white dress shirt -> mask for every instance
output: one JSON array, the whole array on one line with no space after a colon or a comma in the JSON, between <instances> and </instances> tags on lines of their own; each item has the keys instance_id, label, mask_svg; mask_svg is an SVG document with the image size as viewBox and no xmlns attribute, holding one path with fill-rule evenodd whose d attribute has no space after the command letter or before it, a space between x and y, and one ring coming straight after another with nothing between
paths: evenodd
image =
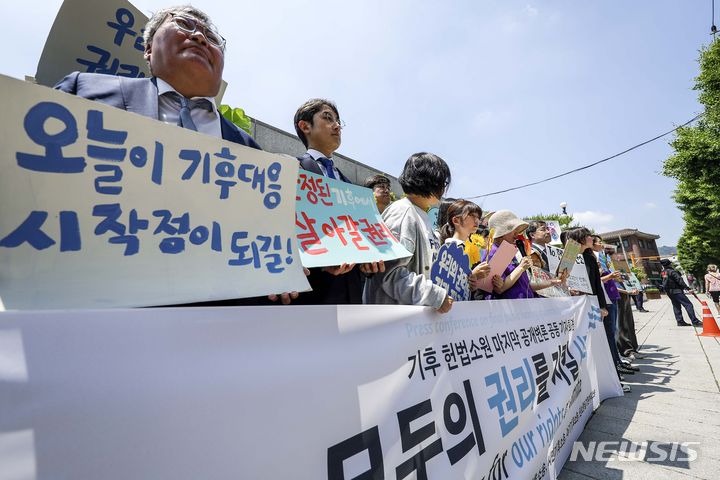
<instances>
[{"instance_id":1,"label":"white dress shirt","mask_svg":"<svg viewBox=\"0 0 720 480\"><path fill-rule=\"evenodd\" d=\"M324 164L317 159L321 158L328 158L332 159L332 157L327 157L322 153L314 149L308 149L307 153L314 159L325 176L329 176ZM341 178L339 172L333 162L333 172L336 179L340 180Z\"/></svg>"},{"instance_id":2,"label":"white dress shirt","mask_svg":"<svg viewBox=\"0 0 720 480\"><path fill-rule=\"evenodd\" d=\"M219 114L213 97L192 97L196 99L202 98L206 99L211 103L212 111L209 111L202 108L195 108L191 110L191 116L198 130L198 132L218 138L222 138L222 134ZM172 86L160 78L156 78L158 90L158 110L159 120L167 124L178 125L180 106L175 98L166 94L170 92L175 92L179 94Z\"/></svg>"}]
</instances>

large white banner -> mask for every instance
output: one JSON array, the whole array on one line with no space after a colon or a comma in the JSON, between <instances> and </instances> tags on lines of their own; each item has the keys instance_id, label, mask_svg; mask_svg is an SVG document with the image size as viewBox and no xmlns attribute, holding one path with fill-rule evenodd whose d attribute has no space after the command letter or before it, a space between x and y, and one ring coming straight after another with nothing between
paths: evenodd
<instances>
[{"instance_id":1,"label":"large white banner","mask_svg":"<svg viewBox=\"0 0 720 480\"><path fill-rule=\"evenodd\" d=\"M449 314L441 316L429 308L405 306L352 306L205 308L0 313L0 470L26 479L89 478L256 479L378 479L555 478L594 408L606 397L622 395L595 300L586 297L554 299L506 300L456 303Z\"/></svg>"},{"instance_id":2,"label":"large white banner","mask_svg":"<svg viewBox=\"0 0 720 480\"><path fill-rule=\"evenodd\" d=\"M294 231L295 194L298 166L296 159L259 151L30 83L0 76L0 98L4 106L0 132L0 295L7 309L80 308L164 305L207 300L255 296L309 288L301 267Z\"/></svg>"}]
</instances>

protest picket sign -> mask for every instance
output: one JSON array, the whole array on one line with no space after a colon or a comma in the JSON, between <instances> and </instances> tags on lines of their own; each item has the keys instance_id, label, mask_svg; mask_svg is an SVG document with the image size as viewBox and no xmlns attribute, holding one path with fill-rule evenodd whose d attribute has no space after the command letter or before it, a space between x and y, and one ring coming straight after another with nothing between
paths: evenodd
<instances>
[{"instance_id":1,"label":"protest picket sign","mask_svg":"<svg viewBox=\"0 0 720 480\"><path fill-rule=\"evenodd\" d=\"M435 261L432 266L430 276L433 283L445 289L448 295L456 301L465 301L470 299L469 277L471 273L469 257L466 254L462 243L452 242L446 242L439 250Z\"/></svg>"},{"instance_id":2,"label":"protest picket sign","mask_svg":"<svg viewBox=\"0 0 720 480\"><path fill-rule=\"evenodd\" d=\"M561 245L561 241L560 237L562 230L559 222L554 220L543 220L546 224L548 229L551 235L550 244L556 245Z\"/></svg>"},{"instance_id":3,"label":"protest picket sign","mask_svg":"<svg viewBox=\"0 0 720 480\"><path fill-rule=\"evenodd\" d=\"M558 276L562 276L569 273L574 268L577 256L580 252L581 247L579 243L573 240L568 240L566 244L558 265L556 269L552 270Z\"/></svg>"},{"instance_id":4,"label":"protest picket sign","mask_svg":"<svg viewBox=\"0 0 720 480\"><path fill-rule=\"evenodd\" d=\"M337 265L345 263L363 263L407 257L412 254L400 244L383 221L375 202L372 190L303 170L298 173L296 192L296 218L295 227L302 264L307 268Z\"/></svg>"},{"instance_id":5,"label":"protest picket sign","mask_svg":"<svg viewBox=\"0 0 720 480\"><path fill-rule=\"evenodd\" d=\"M592 413L602 399L622 395L595 299L583 296L570 298L458 302L447 315L438 316L432 308L384 305L203 308L10 312L0 313L0 343L3 354L0 375L0 464L29 469L17 478L69 478L278 479L425 478L432 479L499 478L555 478Z\"/></svg>"},{"instance_id":6,"label":"protest picket sign","mask_svg":"<svg viewBox=\"0 0 720 480\"><path fill-rule=\"evenodd\" d=\"M41 85L52 86L72 71L90 72L133 77L150 77L147 64L143 57L144 47L142 40L143 28L149 19L127 0L100 1L86 0L64 0L46 41L37 69L36 80Z\"/></svg>"},{"instance_id":7,"label":"protest picket sign","mask_svg":"<svg viewBox=\"0 0 720 480\"><path fill-rule=\"evenodd\" d=\"M568 289L579 291L585 293L592 294L592 290L584 261L582 255L577 255L575 263L567 280L567 285ZM557 271L557 270L564 252L563 249L546 244L549 267L550 272Z\"/></svg>"},{"instance_id":8,"label":"protest picket sign","mask_svg":"<svg viewBox=\"0 0 720 480\"><path fill-rule=\"evenodd\" d=\"M549 298L552 297L565 297L570 296L570 293L566 286L560 284L558 285L553 285L536 291L535 293L543 297ZM532 283L543 282L547 282L557 277L536 266L532 266L530 272Z\"/></svg>"},{"instance_id":9,"label":"protest picket sign","mask_svg":"<svg viewBox=\"0 0 720 480\"><path fill-rule=\"evenodd\" d=\"M493 292L492 278L497 275L500 276L510 264L516 253L517 249L515 245L505 241L503 241L499 246L488 263L490 267L490 273L479 282L479 288L487 292Z\"/></svg>"},{"instance_id":10,"label":"protest picket sign","mask_svg":"<svg viewBox=\"0 0 720 480\"><path fill-rule=\"evenodd\" d=\"M137 78L150 76L148 65L144 57L143 30L149 18L127 0L98 1L94 0L65 0L58 13L46 41L37 69L35 79L40 85L53 86L68 74L74 71L105 74ZM219 106L227 84L224 80L216 97L216 102Z\"/></svg>"},{"instance_id":11,"label":"protest picket sign","mask_svg":"<svg viewBox=\"0 0 720 480\"><path fill-rule=\"evenodd\" d=\"M642 291L642 285L635 274L633 272L625 273L623 271L622 276L623 289L629 291L635 290Z\"/></svg>"},{"instance_id":12,"label":"protest picket sign","mask_svg":"<svg viewBox=\"0 0 720 480\"><path fill-rule=\"evenodd\" d=\"M7 309L81 308L160 305L252 296L309 289L295 244L293 222L298 162L201 134L41 86L0 76L0 97L5 106L0 135L0 295Z\"/></svg>"}]
</instances>

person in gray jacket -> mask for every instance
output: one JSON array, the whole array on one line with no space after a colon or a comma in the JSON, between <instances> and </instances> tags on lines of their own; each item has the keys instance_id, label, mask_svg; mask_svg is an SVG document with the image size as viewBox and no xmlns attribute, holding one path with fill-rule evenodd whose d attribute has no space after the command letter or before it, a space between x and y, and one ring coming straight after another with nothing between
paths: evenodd
<instances>
[{"instance_id":1,"label":"person in gray jacket","mask_svg":"<svg viewBox=\"0 0 720 480\"><path fill-rule=\"evenodd\" d=\"M406 258L385 262L385 272L373 274L366 280L363 296L363 303L368 304L419 305L433 307L440 313L446 313L451 309L453 301L444 288L434 285L430 278L431 267L440 245L434 234L434 228L427 214L428 210L437 205L449 186L451 178L450 170L445 161L436 155L422 152L414 154L408 159L398 181L407 196L389 205L382 215L385 223L399 241L412 255Z\"/></svg>"}]
</instances>

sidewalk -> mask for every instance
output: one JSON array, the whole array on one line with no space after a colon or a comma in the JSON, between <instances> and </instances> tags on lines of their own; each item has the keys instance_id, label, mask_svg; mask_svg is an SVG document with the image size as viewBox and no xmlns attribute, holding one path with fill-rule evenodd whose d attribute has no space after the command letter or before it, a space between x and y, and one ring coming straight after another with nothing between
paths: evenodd
<instances>
[{"instance_id":1,"label":"sidewalk","mask_svg":"<svg viewBox=\"0 0 720 480\"><path fill-rule=\"evenodd\" d=\"M644 305L650 312L645 314L633 311L640 352L645 357L634 362L640 369L635 375L625 375L625 383L631 385L633 391L622 397L605 400L588 423L579 439L586 447L590 441L664 442L663 449L670 453L672 442L700 442L689 447L697 451L697 460L687 461L687 455L681 452L675 461L652 462L630 459L615 442L608 450L621 451L607 456L609 461L585 460L580 457L566 463L559 477L564 480L599 479L650 479L654 480L675 479L720 479L720 449L716 446L720 440L720 337L697 337L701 329L677 326L669 300L664 295L661 300L651 300ZM702 307L691 297L698 318L702 318ZM717 321L720 322L710 299L705 299L703 294L700 299L708 302ZM646 453L652 458L652 450Z\"/></svg>"}]
</instances>

